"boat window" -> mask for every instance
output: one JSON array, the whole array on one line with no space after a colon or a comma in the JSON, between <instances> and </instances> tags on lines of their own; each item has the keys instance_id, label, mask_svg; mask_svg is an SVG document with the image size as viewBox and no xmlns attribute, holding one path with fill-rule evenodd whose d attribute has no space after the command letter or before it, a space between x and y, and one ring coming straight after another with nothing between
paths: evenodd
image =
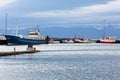
<instances>
[{"instance_id":1,"label":"boat window","mask_svg":"<svg viewBox=\"0 0 120 80\"><path fill-rule=\"evenodd\" d=\"M38 33L29 33L29 35L38 35Z\"/></svg>"}]
</instances>

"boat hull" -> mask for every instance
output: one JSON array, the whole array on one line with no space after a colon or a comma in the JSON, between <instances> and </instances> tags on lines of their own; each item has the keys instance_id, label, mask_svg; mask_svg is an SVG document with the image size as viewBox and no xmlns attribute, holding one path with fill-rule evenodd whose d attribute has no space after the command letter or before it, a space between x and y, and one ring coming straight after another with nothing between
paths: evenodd
<instances>
[{"instance_id":1,"label":"boat hull","mask_svg":"<svg viewBox=\"0 0 120 80\"><path fill-rule=\"evenodd\" d=\"M73 40L65 41L67 40L62 40L62 43L74 43L74 41Z\"/></svg>"},{"instance_id":2,"label":"boat hull","mask_svg":"<svg viewBox=\"0 0 120 80\"><path fill-rule=\"evenodd\" d=\"M6 40L0 40L0 45L4 45L7 44Z\"/></svg>"},{"instance_id":3,"label":"boat hull","mask_svg":"<svg viewBox=\"0 0 120 80\"><path fill-rule=\"evenodd\" d=\"M100 43L115 43L117 42L112 42L100 41Z\"/></svg>"},{"instance_id":4,"label":"boat hull","mask_svg":"<svg viewBox=\"0 0 120 80\"><path fill-rule=\"evenodd\" d=\"M84 40L78 39L74 39L74 43L91 43L91 41L89 40Z\"/></svg>"},{"instance_id":5,"label":"boat hull","mask_svg":"<svg viewBox=\"0 0 120 80\"><path fill-rule=\"evenodd\" d=\"M114 40L100 40L100 43L116 43L116 41Z\"/></svg>"},{"instance_id":6,"label":"boat hull","mask_svg":"<svg viewBox=\"0 0 120 80\"><path fill-rule=\"evenodd\" d=\"M48 42L45 40L41 40L31 39L25 38L21 38L17 36L7 35L5 35L7 44L10 45L22 45L35 44L46 44Z\"/></svg>"}]
</instances>

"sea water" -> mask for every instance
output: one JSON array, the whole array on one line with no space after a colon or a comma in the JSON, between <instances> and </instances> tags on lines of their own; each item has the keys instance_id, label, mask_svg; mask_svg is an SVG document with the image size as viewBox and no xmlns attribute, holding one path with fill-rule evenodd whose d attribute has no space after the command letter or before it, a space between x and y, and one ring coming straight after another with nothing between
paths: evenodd
<instances>
[{"instance_id":1,"label":"sea water","mask_svg":"<svg viewBox=\"0 0 120 80\"><path fill-rule=\"evenodd\" d=\"M120 44L97 44L94 43L90 44L52 44L38 45L34 45L34 48L35 46L37 50L40 50L40 52L33 54L28 54L13 56L4 57L0 57L0 80L120 80ZM0 46L0 51L12 51L14 47L17 50L25 50L26 48L26 46L24 45L22 46Z\"/></svg>"}]
</instances>

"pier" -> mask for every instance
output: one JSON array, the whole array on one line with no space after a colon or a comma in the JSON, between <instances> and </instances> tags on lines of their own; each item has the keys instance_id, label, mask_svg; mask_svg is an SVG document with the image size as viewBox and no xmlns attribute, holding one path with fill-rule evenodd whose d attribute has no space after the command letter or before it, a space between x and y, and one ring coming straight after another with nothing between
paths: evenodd
<instances>
[{"instance_id":1,"label":"pier","mask_svg":"<svg viewBox=\"0 0 120 80\"><path fill-rule=\"evenodd\" d=\"M16 51L16 48L13 49L13 51L6 51L0 52L0 57L3 56L10 56L14 55L27 54L32 54L38 52L40 52L40 50L36 50L35 46L34 48L33 45L27 45L29 46L25 49L27 50L20 51Z\"/></svg>"},{"instance_id":2,"label":"pier","mask_svg":"<svg viewBox=\"0 0 120 80\"><path fill-rule=\"evenodd\" d=\"M5 52L0 52L0 57L3 56L8 56L15 55L26 54L30 54L35 53L40 51L38 50L34 51L19 51L13 52L15 51Z\"/></svg>"}]
</instances>

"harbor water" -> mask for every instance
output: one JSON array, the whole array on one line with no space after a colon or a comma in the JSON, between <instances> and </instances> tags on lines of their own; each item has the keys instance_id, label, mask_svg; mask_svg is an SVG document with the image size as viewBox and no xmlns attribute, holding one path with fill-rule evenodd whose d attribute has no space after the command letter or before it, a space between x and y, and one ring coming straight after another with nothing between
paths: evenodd
<instances>
[{"instance_id":1,"label":"harbor water","mask_svg":"<svg viewBox=\"0 0 120 80\"><path fill-rule=\"evenodd\" d=\"M25 54L13 56L0 57L0 80L120 80L120 44L104 44L91 43L87 44L50 44L34 45L34 48L35 46L37 50L40 50L40 52L33 54ZM11 51L15 48L18 51L27 49L25 45L19 46L2 46L4 45L0 46L0 51L2 52L7 51Z\"/></svg>"}]
</instances>

